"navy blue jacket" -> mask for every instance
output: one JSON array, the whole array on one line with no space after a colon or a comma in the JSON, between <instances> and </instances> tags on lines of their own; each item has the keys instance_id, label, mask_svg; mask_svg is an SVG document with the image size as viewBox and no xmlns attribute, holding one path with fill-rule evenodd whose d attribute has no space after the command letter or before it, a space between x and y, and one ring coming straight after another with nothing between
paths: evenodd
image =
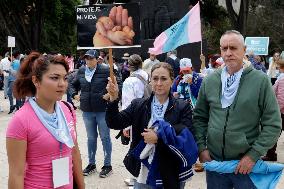
<instances>
[{"instance_id":1,"label":"navy blue jacket","mask_svg":"<svg viewBox=\"0 0 284 189\"><path fill-rule=\"evenodd\" d=\"M70 84L70 93L73 97L78 94L79 91L81 91L80 96L80 109L84 112L104 112L106 107L106 101L102 98L104 94L108 93L106 92L106 86L108 82L109 72L109 68L107 65L101 64L97 64L96 70L90 83L85 78L85 66L80 67L78 71L76 76Z\"/></svg>"},{"instance_id":2,"label":"navy blue jacket","mask_svg":"<svg viewBox=\"0 0 284 189\"><path fill-rule=\"evenodd\" d=\"M153 98L153 94L148 98L142 98L134 99L131 103L126 109L119 112L118 105L118 101L108 103L106 111L106 121L109 128L113 129L120 130L132 125L132 142L130 146L130 150L134 149L139 143L143 139L141 134L148 125L151 115L151 103ZM159 153L162 158L159 158L158 163L160 174L163 181L164 189L168 188L173 189L179 188L179 167L176 163L180 163L180 159L174 155L168 145L163 142L162 140L158 140L157 149ZM177 135L178 135L185 129L191 129L192 125L192 112L190 104L181 99L176 99L170 95L169 98L169 103L164 116L164 120L171 124Z\"/></svg>"},{"instance_id":3,"label":"navy blue jacket","mask_svg":"<svg viewBox=\"0 0 284 189\"><path fill-rule=\"evenodd\" d=\"M172 153L172 155L176 157L177 161L171 163L177 166L179 171L178 176L179 182L182 182L193 176L192 166L196 161L198 157L198 149L193 136L191 132L186 128L182 129L178 135L176 133L174 128L167 122L160 120L153 123L153 128L157 128L156 132L159 140L165 144L169 148ZM138 145L132 152L136 158L140 160L148 169L149 171L147 179L147 184L152 186L154 188L166 188L163 185L163 181L160 174L159 165L159 160L164 157L159 152L159 142L156 148L152 162L149 165L148 158L144 159L140 159L140 155L146 145L142 139ZM171 170L166 171L171 175ZM164 168L165 170L168 166L166 164Z\"/></svg>"}]
</instances>

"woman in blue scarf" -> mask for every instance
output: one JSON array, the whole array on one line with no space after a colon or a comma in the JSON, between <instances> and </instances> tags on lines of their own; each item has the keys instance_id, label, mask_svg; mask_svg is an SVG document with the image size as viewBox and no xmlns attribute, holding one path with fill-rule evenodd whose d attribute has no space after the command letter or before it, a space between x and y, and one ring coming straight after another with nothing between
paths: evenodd
<instances>
[{"instance_id":1,"label":"woman in blue scarf","mask_svg":"<svg viewBox=\"0 0 284 189\"><path fill-rule=\"evenodd\" d=\"M177 189L184 188L186 180L193 175L192 166L197 161L197 147L190 130L192 125L191 116L192 111L190 105L181 99L176 99L171 95L170 90L174 77L173 68L168 64L163 62L153 65L151 72L151 82L153 93L150 97L134 99L128 107L120 112L118 109L118 87L116 81L111 82L110 77L107 87L108 92L110 95L110 101L107 106L106 119L108 126L113 129L120 130L132 125L132 140L129 153L124 160L127 170L133 175L137 177L137 181L134 186L134 189L141 189L162 188Z\"/></svg>"},{"instance_id":2,"label":"woman in blue scarf","mask_svg":"<svg viewBox=\"0 0 284 189\"><path fill-rule=\"evenodd\" d=\"M24 61L20 68L19 73L14 85L14 94L16 98L21 98L29 97L27 101L20 110L17 111L10 122L7 129L6 138L7 151L9 166L9 177L8 188L43 189L59 188L62 189L73 189L73 177L79 189L85 188L83 177L80 153L77 142L76 129L75 130L76 118L75 113L69 104L60 101L65 93L68 85L67 81L68 65L62 56L54 56L44 57L36 52L32 52Z\"/></svg>"}]
</instances>

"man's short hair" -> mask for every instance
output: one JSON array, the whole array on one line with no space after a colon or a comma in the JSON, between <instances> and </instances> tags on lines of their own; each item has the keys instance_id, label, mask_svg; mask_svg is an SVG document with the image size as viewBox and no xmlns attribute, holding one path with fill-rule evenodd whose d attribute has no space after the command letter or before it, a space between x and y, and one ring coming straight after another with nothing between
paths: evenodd
<instances>
[{"instance_id":1,"label":"man's short hair","mask_svg":"<svg viewBox=\"0 0 284 189\"><path fill-rule=\"evenodd\" d=\"M20 51L18 50L14 50L12 54L12 56L16 58L17 57L20 55Z\"/></svg>"},{"instance_id":2,"label":"man's short hair","mask_svg":"<svg viewBox=\"0 0 284 189\"><path fill-rule=\"evenodd\" d=\"M222 37L226 35L233 34L235 34L239 36L242 44L245 46L245 43L243 35L238 31L236 30L228 30L224 33L223 33L220 39L220 43L222 38Z\"/></svg>"}]
</instances>

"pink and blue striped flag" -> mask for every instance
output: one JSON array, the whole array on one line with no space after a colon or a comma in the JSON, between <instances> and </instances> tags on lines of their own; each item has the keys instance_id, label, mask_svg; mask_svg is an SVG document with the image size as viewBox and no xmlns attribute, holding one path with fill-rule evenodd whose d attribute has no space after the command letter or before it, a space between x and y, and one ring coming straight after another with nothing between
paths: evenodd
<instances>
[{"instance_id":1,"label":"pink and blue striped flag","mask_svg":"<svg viewBox=\"0 0 284 189\"><path fill-rule=\"evenodd\" d=\"M190 43L197 42L201 41L201 27L200 14L200 10L199 1L183 18L169 28L163 32L155 39L153 48L149 48L149 53L157 55L160 54L171 51L184 44Z\"/></svg>"}]
</instances>

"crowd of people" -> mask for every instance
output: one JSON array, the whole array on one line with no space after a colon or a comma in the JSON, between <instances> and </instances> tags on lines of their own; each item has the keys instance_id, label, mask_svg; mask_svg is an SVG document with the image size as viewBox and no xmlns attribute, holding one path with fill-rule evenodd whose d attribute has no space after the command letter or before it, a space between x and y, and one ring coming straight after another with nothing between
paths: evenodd
<instances>
[{"instance_id":1,"label":"crowd of people","mask_svg":"<svg viewBox=\"0 0 284 189\"><path fill-rule=\"evenodd\" d=\"M143 61L140 55L124 53L120 61L113 57L113 68L110 67L108 54L104 51L90 50L80 54L78 61L69 55L50 55L33 52L27 55L23 55L16 51L11 54L6 53L0 64L0 68L4 83L4 97L8 99L10 104L9 114L14 113L7 128L6 137L9 168L9 189L24 188L85 188L83 176L87 176L97 171L96 155L98 135L100 136L104 154L104 161L99 173L100 178L108 177L113 171L112 162L112 146L110 129L120 130L121 137L128 138L130 142L130 148L123 161L126 168L134 177L126 179L125 183L135 189L167 188L174 189L184 188L187 181L193 174L198 158L200 163L224 162L238 160L233 173L222 173L210 170L206 171L207 189L256 188L256 184L249 176L257 162L262 160L277 161L276 147L278 139L283 129L284 107L284 59L277 50L266 66L264 58L249 52L247 56L243 36L237 31L231 30L224 33L220 39L220 53L209 57L208 68L201 70L195 70L190 58L179 58L176 50L169 51L164 62L158 60L154 54L149 54L149 58ZM77 141L76 124L76 113L82 113L87 135L88 163L83 169ZM74 105L74 100L80 102L79 108ZM61 99L67 93L67 102ZM110 73L110 69L114 69L114 78ZM81 110L76 112L77 107Z\"/></svg>"}]
</instances>

